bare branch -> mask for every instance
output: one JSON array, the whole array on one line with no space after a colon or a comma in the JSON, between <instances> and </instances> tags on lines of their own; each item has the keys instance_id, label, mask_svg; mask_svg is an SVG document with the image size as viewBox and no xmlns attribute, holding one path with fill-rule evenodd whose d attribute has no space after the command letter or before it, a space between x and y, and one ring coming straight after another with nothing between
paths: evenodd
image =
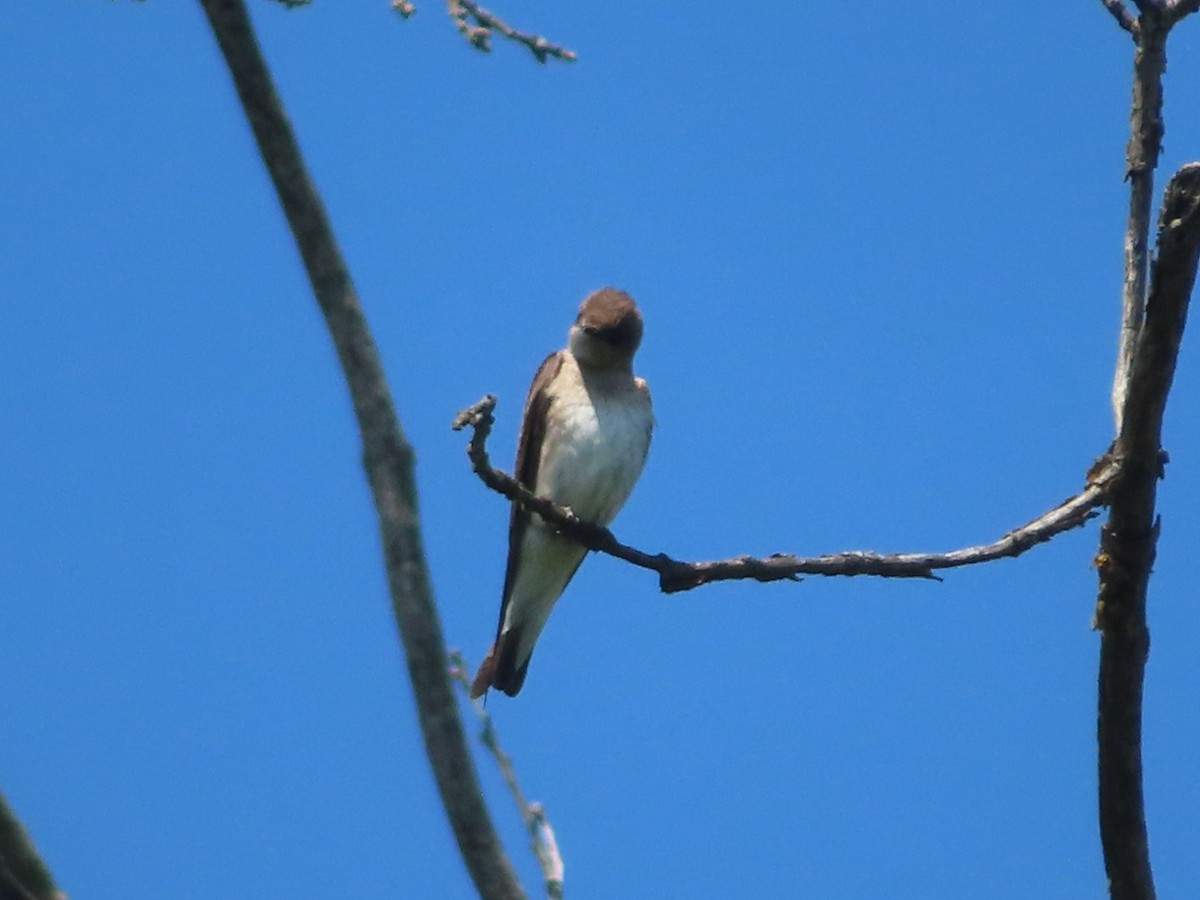
<instances>
[{"instance_id":1,"label":"bare branch","mask_svg":"<svg viewBox=\"0 0 1200 900\"><path fill-rule=\"evenodd\" d=\"M1120 26L1125 30L1131 33L1135 33L1136 27L1136 18L1128 9L1121 0L1100 0L1103 4L1115 18Z\"/></svg>"},{"instance_id":2,"label":"bare branch","mask_svg":"<svg viewBox=\"0 0 1200 900\"><path fill-rule=\"evenodd\" d=\"M1200 162L1182 168L1168 185L1159 224L1158 247L1144 325L1136 345L1123 420L1114 453L1125 462L1112 490L1109 520L1102 528L1100 550L1096 562L1101 577L1095 623L1102 632L1098 716L1100 825L1111 895L1116 900L1151 900L1155 895L1149 856L1142 787L1141 717L1144 670L1150 646L1145 614L1148 584L1160 525L1155 513L1157 480L1162 477L1167 455L1161 450L1161 430L1165 406L1173 377L1200 255Z\"/></svg>"},{"instance_id":3,"label":"bare branch","mask_svg":"<svg viewBox=\"0 0 1200 900\"><path fill-rule=\"evenodd\" d=\"M1170 0L1165 6L1165 13L1170 23L1174 24L1187 16L1200 10L1200 0Z\"/></svg>"},{"instance_id":4,"label":"bare branch","mask_svg":"<svg viewBox=\"0 0 1200 900\"><path fill-rule=\"evenodd\" d=\"M719 561L683 562L662 554L652 554L621 544L609 530L578 518L569 510L533 494L508 475L492 467L485 447L494 419L495 396L489 395L457 415L452 425L456 431L468 426L474 430L467 450L473 469L487 486L538 515L556 529L589 549L610 555L660 574L660 589L667 593L689 590L715 581L750 579L761 581L798 580L801 575L844 576L864 575L936 579L935 571L985 562L1005 557L1014 557L1064 531L1077 527L1096 515L1095 509L1105 503L1108 491L1121 466L1109 457L1100 460L1089 474L1086 489L993 543L944 553L881 554L869 551L854 551L815 557L775 554L762 559L746 556Z\"/></svg>"},{"instance_id":5,"label":"bare branch","mask_svg":"<svg viewBox=\"0 0 1200 900\"><path fill-rule=\"evenodd\" d=\"M493 31L512 41L525 45L533 54L539 63L544 63L551 57L570 62L576 60L577 56L573 51L552 43L539 35L524 33L516 30L492 13L471 0L447 0L449 13L460 33L475 47L484 52L491 52L490 38Z\"/></svg>"},{"instance_id":6,"label":"bare branch","mask_svg":"<svg viewBox=\"0 0 1200 900\"><path fill-rule=\"evenodd\" d=\"M1125 276L1122 300L1122 314L1117 365L1114 376L1112 399L1116 431L1120 432L1134 349L1144 316L1148 262L1148 248L1154 171L1158 162L1164 130L1162 115L1162 80L1166 65L1166 41L1171 25L1158 6L1143 2L1138 6L1142 11L1135 30L1136 45L1130 139L1128 144L1126 177L1130 185L1130 199L1125 244Z\"/></svg>"},{"instance_id":7,"label":"bare branch","mask_svg":"<svg viewBox=\"0 0 1200 900\"><path fill-rule=\"evenodd\" d=\"M1197 165L1182 168L1168 187L1161 216L1151 289L1147 292L1149 223L1154 170L1158 162L1164 130L1162 110L1167 38L1172 26L1200 6L1196 0L1139 0L1140 16L1132 30L1136 45L1130 139L1127 149L1127 176L1131 187L1126 239L1122 319L1112 397L1117 436L1113 453L1123 464L1119 479L1113 484L1109 519L1102 529L1096 563L1101 578L1094 625L1102 632L1099 680L1098 731L1100 830L1110 894L1116 900L1153 900L1155 895L1145 818L1141 758L1141 726L1145 663L1150 649L1145 613L1149 577L1155 555L1159 524L1155 516L1156 488L1167 458L1160 447L1162 418L1186 318L1186 305L1194 283L1200 236L1197 223Z\"/></svg>"},{"instance_id":8,"label":"bare branch","mask_svg":"<svg viewBox=\"0 0 1200 900\"><path fill-rule=\"evenodd\" d=\"M525 896L497 836L484 802L445 665L445 646L431 588L422 541L413 471L414 453L401 430L379 355L353 284L317 190L311 181L289 122L259 48L243 0L201 0L226 61L261 154L275 186L341 362L360 429L364 464L376 506L394 614L400 631L426 749L459 848L481 897L509 900Z\"/></svg>"},{"instance_id":9,"label":"bare branch","mask_svg":"<svg viewBox=\"0 0 1200 900\"><path fill-rule=\"evenodd\" d=\"M482 699L471 699L470 667L459 650L452 650L448 656L450 674L482 724L480 739L493 757L504 781L508 786L531 839L532 848L542 870L547 896L553 900L562 900L564 885L564 867L553 830L548 821L542 804L536 801L528 802L518 782L512 760L500 745L497 731Z\"/></svg>"},{"instance_id":10,"label":"bare branch","mask_svg":"<svg viewBox=\"0 0 1200 900\"><path fill-rule=\"evenodd\" d=\"M29 834L8 803L4 796L0 793L0 898L26 900L66 900L66 895L59 891L50 872L38 853Z\"/></svg>"}]
</instances>

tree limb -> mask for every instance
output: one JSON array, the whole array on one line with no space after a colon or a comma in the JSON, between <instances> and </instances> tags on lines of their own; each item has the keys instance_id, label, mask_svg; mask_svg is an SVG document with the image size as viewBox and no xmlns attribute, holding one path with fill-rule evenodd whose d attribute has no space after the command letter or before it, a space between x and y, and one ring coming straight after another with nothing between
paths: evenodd
<instances>
[{"instance_id":1,"label":"tree limb","mask_svg":"<svg viewBox=\"0 0 1200 900\"><path fill-rule=\"evenodd\" d=\"M0 900L66 900L66 895L59 891L48 868L38 853L29 834L14 812L2 793L0 793Z\"/></svg>"},{"instance_id":2,"label":"tree limb","mask_svg":"<svg viewBox=\"0 0 1200 900\"><path fill-rule=\"evenodd\" d=\"M393 607L415 695L425 746L459 848L481 897L516 899L525 896L496 834L484 802L445 664L445 647L428 574L419 523L416 488L413 476L414 454L401 429L374 340L319 195L307 171L296 140L257 43L243 0L201 0L285 213L342 366L361 433L364 464L375 502Z\"/></svg>"},{"instance_id":3,"label":"tree limb","mask_svg":"<svg viewBox=\"0 0 1200 900\"><path fill-rule=\"evenodd\" d=\"M1120 432L1134 349L1144 316L1148 262L1148 247L1154 170L1158 162L1164 130L1162 115L1162 79L1166 64L1166 40L1172 23L1158 6L1143 2L1138 4L1141 13L1133 30L1136 44L1130 138L1127 147L1126 178L1130 185L1130 199L1124 249L1125 267L1118 355L1112 390L1112 401L1116 432Z\"/></svg>"},{"instance_id":4,"label":"tree limb","mask_svg":"<svg viewBox=\"0 0 1200 900\"><path fill-rule=\"evenodd\" d=\"M471 45L484 52L491 52L491 32L497 32L507 39L524 45L531 51L539 63L544 63L551 57L570 62L576 60L577 56L573 51L552 43L539 35L520 32L492 13L471 0L447 0L449 13L459 31Z\"/></svg>"},{"instance_id":5,"label":"tree limb","mask_svg":"<svg viewBox=\"0 0 1200 900\"><path fill-rule=\"evenodd\" d=\"M495 724L482 699L470 697L471 683L470 668L459 650L450 651L448 659L450 674L482 725L480 739L494 759L502 777L509 789L531 840L532 849L542 871L544 884L548 900L562 900L564 887L564 866L554 833L541 803L527 801L518 781L512 760L500 744Z\"/></svg>"},{"instance_id":6,"label":"tree limb","mask_svg":"<svg viewBox=\"0 0 1200 900\"><path fill-rule=\"evenodd\" d=\"M1164 11L1169 21L1172 25L1189 15L1194 13L1200 10L1200 0L1170 0L1165 5Z\"/></svg>"},{"instance_id":7,"label":"tree limb","mask_svg":"<svg viewBox=\"0 0 1200 900\"><path fill-rule=\"evenodd\" d=\"M1158 245L1145 321L1136 344L1121 430L1113 453L1124 465L1111 490L1109 521L1103 526L1097 564L1100 582L1095 622L1102 634L1098 712L1100 827L1111 896L1116 900L1151 900L1155 895L1149 856L1142 787L1141 718L1144 671L1149 649L1149 634L1146 623L1146 598L1159 530L1155 509L1157 481L1163 476L1166 455L1161 448L1161 430L1166 401L1171 386L1200 254L1200 163L1183 167L1168 184L1159 225Z\"/></svg>"},{"instance_id":8,"label":"tree limb","mask_svg":"<svg viewBox=\"0 0 1200 900\"><path fill-rule=\"evenodd\" d=\"M1121 0L1100 0L1114 17L1121 27L1132 34L1136 32L1136 18L1128 9Z\"/></svg>"},{"instance_id":9,"label":"tree limb","mask_svg":"<svg viewBox=\"0 0 1200 900\"><path fill-rule=\"evenodd\" d=\"M1064 531L1084 524L1106 500L1108 491L1121 465L1105 456L1089 472L1085 490L991 544L964 548L947 553L881 554L869 551L853 551L816 557L775 554L765 558L744 556L720 561L684 562L662 553L651 554L620 543L610 530L583 520L548 499L535 496L512 477L492 467L485 447L494 419L495 396L489 395L458 414L451 426L457 431L469 426L474 430L467 449L472 467L486 485L534 513L562 533L593 551L600 552L659 573L661 591L670 593L688 590L716 581L747 579L762 581L799 580L802 575L843 576L863 575L937 579L934 571L985 562L1005 557L1014 557Z\"/></svg>"},{"instance_id":10,"label":"tree limb","mask_svg":"<svg viewBox=\"0 0 1200 900\"><path fill-rule=\"evenodd\" d=\"M1130 29L1136 41L1131 129L1127 157L1130 203L1126 237L1122 320L1112 399L1118 437L1112 453L1124 469L1113 487L1109 519L1103 528L1096 563L1101 578L1094 625L1102 631L1098 707L1099 802L1101 836L1111 896L1116 900L1152 900L1155 896L1145 817L1141 757L1142 700L1149 639L1145 613L1148 582L1155 555L1159 524L1155 516L1156 488L1167 458L1160 447L1162 418L1186 317L1186 305L1195 280L1197 248L1196 202L1197 166L1183 167L1168 186L1159 225L1158 252L1147 297L1148 239L1151 193L1163 135L1162 80L1166 65L1166 43L1171 27L1200 7L1200 0L1138 0L1139 17ZM1112 2L1103 2L1122 21Z\"/></svg>"}]
</instances>

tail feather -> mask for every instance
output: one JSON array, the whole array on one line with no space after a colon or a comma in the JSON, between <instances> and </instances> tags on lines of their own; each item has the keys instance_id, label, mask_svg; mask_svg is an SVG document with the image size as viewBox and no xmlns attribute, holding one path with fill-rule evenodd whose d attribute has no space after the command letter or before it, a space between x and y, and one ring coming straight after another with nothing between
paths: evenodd
<instances>
[{"instance_id":1,"label":"tail feather","mask_svg":"<svg viewBox=\"0 0 1200 900\"><path fill-rule=\"evenodd\" d=\"M523 686L532 653L518 664L516 658L520 642L520 633L518 629L511 629L500 635L480 666L471 686L470 697L475 699L484 695L488 689L493 687L512 697L517 696Z\"/></svg>"},{"instance_id":2,"label":"tail feather","mask_svg":"<svg viewBox=\"0 0 1200 900\"><path fill-rule=\"evenodd\" d=\"M470 687L470 698L474 700L484 695L491 686L495 667L495 645L493 645L480 666Z\"/></svg>"}]
</instances>

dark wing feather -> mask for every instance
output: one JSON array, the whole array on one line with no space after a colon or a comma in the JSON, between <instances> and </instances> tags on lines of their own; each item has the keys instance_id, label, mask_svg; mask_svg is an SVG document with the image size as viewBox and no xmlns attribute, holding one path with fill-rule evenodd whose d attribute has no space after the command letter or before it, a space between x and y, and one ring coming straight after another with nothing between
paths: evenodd
<instances>
[{"instance_id":1,"label":"dark wing feather","mask_svg":"<svg viewBox=\"0 0 1200 900\"><path fill-rule=\"evenodd\" d=\"M514 639L511 648L503 648L500 633L504 628L504 614L509 611L509 602L517 575L517 565L521 558L521 543L529 523L529 514L514 502L509 520L509 559L504 571L504 593L500 608L500 619L496 626L496 642L475 680L472 690L487 689L484 681L499 686L508 694L516 694L524 679L524 667L520 673L510 671L514 665L512 655L517 645ZM550 410L550 395L546 389L563 364L563 351L559 350L547 356L534 376L521 423L521 439L517 446L516 480L533 491L538 490L538 467L541 460L541 444L546 436L546 415ZM485 678L484 667L488 670Z\"/></svg>"},{"instance_id":2,"label":"dark wing feather","mask_svg":"<svg viewBox=\"0 0 1200 900\"><path fill-rule=\"evenodd\" d=\"M526 401L515 466L515 476L529 491L536 491L537 480L548 412L551 404L551 399L547 389L549 384L558 373L562 364L563 352L559 351L549 355L543 362L534 378ZM507 605L515 577L522 539L531 515L515 503L510 516L509 551L502 604Z\"/></svg>"}]
</instances>

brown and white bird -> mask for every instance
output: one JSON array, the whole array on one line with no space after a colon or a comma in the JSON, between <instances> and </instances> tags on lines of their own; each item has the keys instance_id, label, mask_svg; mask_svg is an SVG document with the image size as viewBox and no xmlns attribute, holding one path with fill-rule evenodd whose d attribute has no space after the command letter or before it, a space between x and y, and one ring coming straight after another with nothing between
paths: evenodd
<instances>
[{"instance_id":1,"label":"brown and white bird","mask_svg":"<svg viewBox=\"0 0 1200 900\"><path fill-rule=\"evenodd\" d=\"M526 400L516 462L516 478L533 493L568 508L583 519L607 527L625 503L644 467L654 422L648 385L632 373L632 360L642 338L643 322L636 304L627 293L605 287L586 298L569 333L568 347L549 355L537 372ZM510 520L508 557L497 638L472 683L471 697L479 697L492 687L515 697L524 683L532 652L552 609L586 555L587 549L547 527L541 519L514 504Z\"/></svg>"}]
</instances>

